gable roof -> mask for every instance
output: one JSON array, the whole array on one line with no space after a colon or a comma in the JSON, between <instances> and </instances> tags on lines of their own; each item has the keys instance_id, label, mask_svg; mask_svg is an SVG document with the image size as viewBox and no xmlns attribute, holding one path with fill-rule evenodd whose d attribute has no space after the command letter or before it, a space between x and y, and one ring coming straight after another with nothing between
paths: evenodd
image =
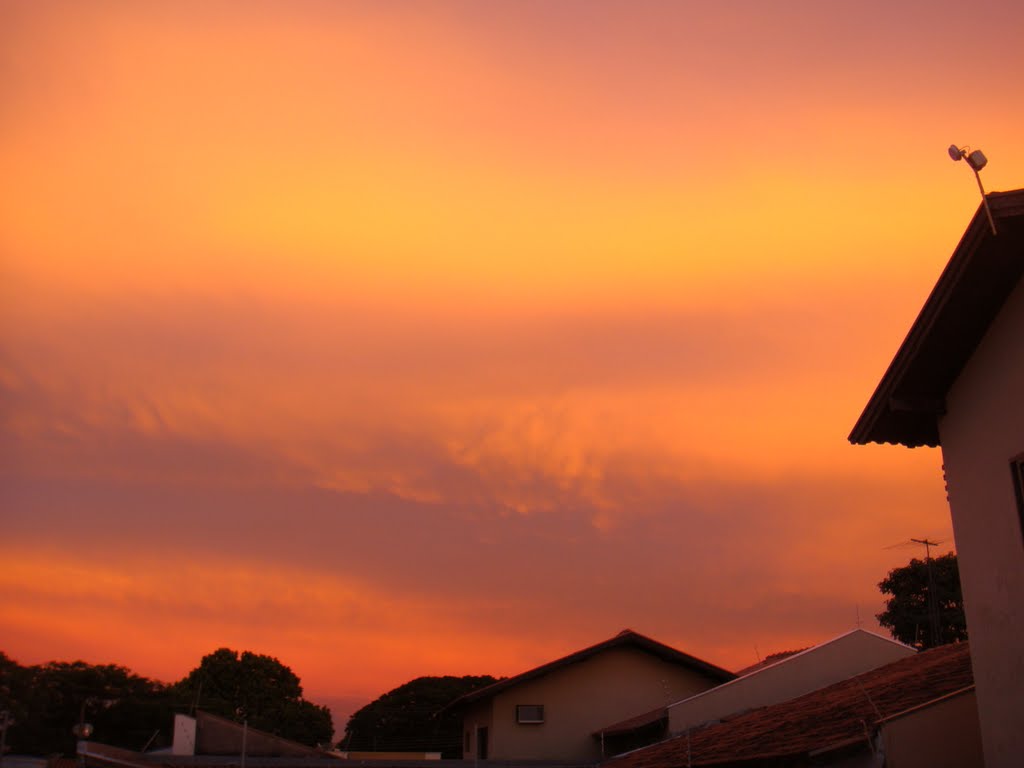
<instances>
[{"instance_id":1,"label":"gable roof","mask_svg":"<svg viewBox=\"0 0 1024 768\"><path fill-rule=\"evenodd\" d=\"M849 436L850 443L865 444L872 442L901 444L910 447L939 445L938 420L944 413L946 395L1024 272L1024 189L991 193L987 197L998 234L992 234L983 206L977 210L952 256L899 349Z\"/></svg>"},{"instance_id":2,"label":"gable roof","mask_svg":"<svg viewBox=\"0 0 1024 768\"><path fill-rule=\"evenodd\" d=\"M608 768L670 768L728 763L734 761L808 756L866 742L873 727L884 720L909 709L961 690L973 684L968 643L958 643L925 651L786 702L754 710L612 759L603 764Z\"/></svg>"},{"instance_id":3,"label":"gable roof","mask_svg":"<svg viewBox=\"0 0 1024 768\"><path fill-rule=\"evenodd\" d=\"M464 705L490 698L517 685L536 679L573 664L581 662L606 651L619 648L633 648L650 654L665 661L687 667L718 682L724 682L736 678L733 673L628 629L626 629L611 638L556 660L464 695L449 705L446 709Z\"/></svg>"}]
</instances>

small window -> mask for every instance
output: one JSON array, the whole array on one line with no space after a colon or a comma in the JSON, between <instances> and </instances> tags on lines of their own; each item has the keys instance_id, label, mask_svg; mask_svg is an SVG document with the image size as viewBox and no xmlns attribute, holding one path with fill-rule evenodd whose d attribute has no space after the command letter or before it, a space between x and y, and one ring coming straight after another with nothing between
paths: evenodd
<instances>
[{"instance_id":1,"label":"small window","mask_svg":"<svg viewBox=\"0 0 1024 768\"><path fill-rule=\"evenodd\" d=\"M1024 539L1024 453L1012 459L1010 463L1012 473L1022 537Z\"/></svg>"},{"instance_id":2,"label":"small window","mask_svg":"<svg viewBox=\"0 0 1024 768\"><path fill-rule=\"evenodd\" d=\"M516 705L516 722L522 724L539 724L544 722L544 709L543 705Z\"/></svg>"}]
</instances>

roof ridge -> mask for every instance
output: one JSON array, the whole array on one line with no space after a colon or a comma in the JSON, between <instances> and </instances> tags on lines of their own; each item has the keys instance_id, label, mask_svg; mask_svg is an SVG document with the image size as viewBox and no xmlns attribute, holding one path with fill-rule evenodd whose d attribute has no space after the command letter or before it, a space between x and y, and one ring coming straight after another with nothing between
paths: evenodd
<instances>
[{"instance_id":1,"label":"roof ridge","mask_svg":"<svg viewBox=\"0 0 1024 768\"><path fill-rule=\"evenodd\" d=\"M504 679L463 695L448 705L445 710L462 706L471 702L489 698L504 690L545 675L563 667L583 661L601 652L624 646L631 646L656 656L665 661L688 666L722 682L727 682L736 678L735 674L723 668L630 629L624 629L612 637Z\"/></svg>"}]
</instances>

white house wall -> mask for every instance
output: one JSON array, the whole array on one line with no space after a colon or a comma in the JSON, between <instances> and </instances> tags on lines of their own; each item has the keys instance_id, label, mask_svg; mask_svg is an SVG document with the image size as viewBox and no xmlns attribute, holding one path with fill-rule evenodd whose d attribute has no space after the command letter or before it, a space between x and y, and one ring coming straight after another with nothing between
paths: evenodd
<instances>
[{"instance_id":1,"label":"white house wall","mask_svg":"<svg viewBox=\"0 0 1024 768\"><path fill-rule=\"evenodd\" d=\"M739 712L786 701L914 654L914 649L873 633L857 629L745 676L673 704L668 708L670 733L681 733L689 728Z\"/></svg>"},{"instance_id":2,"label":"white house wall","mask_svg":"<svg viewBox=\"0 0 1024 768\"><path fill-rule=\"evenodd\" d=\"M180 713L175 715L172 748L171 752L175 755L194 755L196 744L196 719Z\"/></svg>"},{"instance_id":3,"label":"white house wall","mask_svg":"<svg viewBox=\"0 0 1024 768\"><path fill-rule=\"evenodd\" d=\"M1020 768L1024 754L1024 542L1011 479L1010 460L1024 452L1024 282L1020 282L947 396L947 414L939 421L944 467L960 566L987 768Z\"/></svg>"}]
</instances>

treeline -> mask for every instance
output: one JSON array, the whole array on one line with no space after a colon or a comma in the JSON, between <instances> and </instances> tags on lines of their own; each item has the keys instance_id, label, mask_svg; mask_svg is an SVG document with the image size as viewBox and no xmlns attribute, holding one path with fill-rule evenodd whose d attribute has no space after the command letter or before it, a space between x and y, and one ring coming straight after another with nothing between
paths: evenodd
<instances>
[{"instance_id":1,"label":"treeline","mask_svg":"<svg viewBox=\"0 0 1024 768\"><path fill-rule=\"evenodd\" d=\"M330 744L334 732L329 709L304 700L300 681L293 671L273 657L223 648L203 657L199 665L180 681L170 684L145 678L120 665L94 665L79 661L22 666L0 651L0 710L8 712L7 748L10 753L33 755L74 754L77 737L72 730L81 722L90 724L94 741L138 751L171 745L174 714L198 708L237 720L245 719L250 726L312 746Z\"/></svg>"},{"instance_id":2,"label":"treeline","mask_svg":"<svg viewBox=\"0 0 1024 768\"><path fill-rule=\"evenodd\" d=\"M171 746L174 715L201 709L310 746L331 747L333 728L329 709L304 700L301 682L291 669L273 657L223 648L209 654L179 682L169 684L147 678L117 664L94 665L79 661L22 666L0 651L0 711L8 711L7 750L17 755L74 755L77 738L74 727L84 723L92 726L92 740L135 751ZM420 677L386 693L352 715L337 746L344 750L441 752L444 757L461 757L461 713L445 708L462 695L497 681L492 676Z\"/></svg>"},{"instance_id":3,"label":"treeline","mask_svg":"<svg viewBox=\"0 0 1024 768\"><path fill-rule=\"evenodd\" d=\"M8 749L15 754L44 755L74 753L76 737L71 730L80 722L89 723L104 742L139 751L153 736L155 746L165 746L170 735L170 724L180 700L174 687L135 674L125 667L114 665L91 665L81 661L22 666L0 651L0 708L7 711L10 723L6 738Z\"/></svg>"}]
</instances>

